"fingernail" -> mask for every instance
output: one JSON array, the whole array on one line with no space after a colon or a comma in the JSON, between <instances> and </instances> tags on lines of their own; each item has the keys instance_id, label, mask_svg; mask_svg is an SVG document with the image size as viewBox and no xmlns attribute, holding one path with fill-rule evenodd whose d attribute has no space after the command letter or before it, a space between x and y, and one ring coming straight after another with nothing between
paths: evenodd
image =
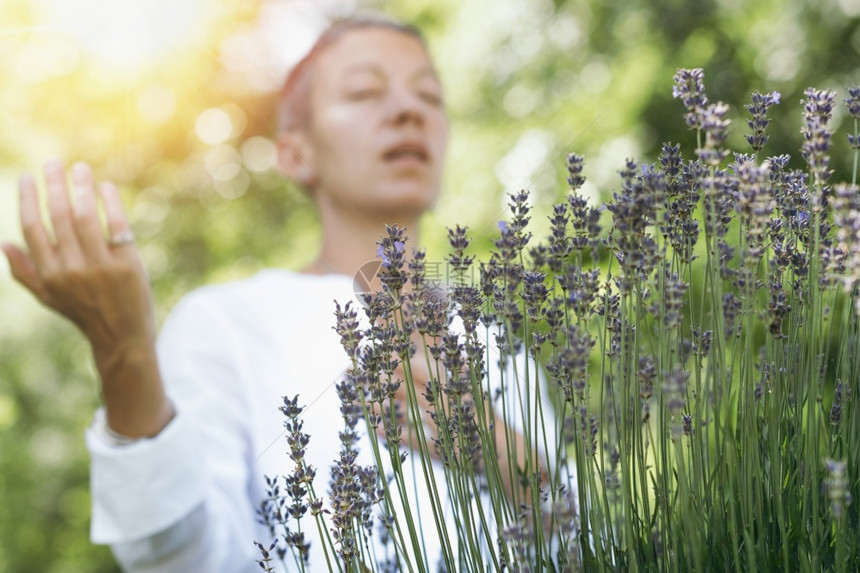
<instances>
[{"instance_id":1,"label":"fingernail","mask_svg":"<svg viewBox=\"0 0 860 573\"><path fill-rule=\"evenodd\" d=\"M19 186L19 194L23 194L26 190L31 188L35 186L35 180L31 173L23 173L19 178L18 182Z\"/></svg>"},{"instance_id":2,"label":"fingernail","mask_svg":"<svg viewBox=\"0 0 860 573\"><path fill-rule=\"evenodd\" d=\"M82 162L76 162L72 168L72 175L75 181L79 183L85 182L89 170L87 165Z\"/></svg>"},{"instance_id":3,"label":"fingernail","mask_svg":"<svg viewBox=\"0 0 860 573\"><path fill-rule=\"evenodd\" d=\"M46 174L51 175L57 174L63 170L63 166L62 162L58 159L49 159L45 164L44 169Z\"/></svg>"}]
</instances>

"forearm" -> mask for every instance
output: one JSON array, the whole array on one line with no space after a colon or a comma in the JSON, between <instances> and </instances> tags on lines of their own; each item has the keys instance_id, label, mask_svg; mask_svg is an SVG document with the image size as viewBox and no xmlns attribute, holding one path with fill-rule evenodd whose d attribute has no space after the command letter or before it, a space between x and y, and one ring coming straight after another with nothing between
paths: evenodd
<instances>
[{"instance_id":1,"label":"forearm","mask_svg":"<svg viewBox=\"0 0 860 573\"><path fill-rule=\"evenodd\" d=\"M119 434L133 438L155 436L170 422L174 414L173 408L166 395L159 370L154 343L143 342L129 345L125 348L108 353L93 348L96 364L102 383L102 391L108 426Z\"/></svg>"}]
</instances>

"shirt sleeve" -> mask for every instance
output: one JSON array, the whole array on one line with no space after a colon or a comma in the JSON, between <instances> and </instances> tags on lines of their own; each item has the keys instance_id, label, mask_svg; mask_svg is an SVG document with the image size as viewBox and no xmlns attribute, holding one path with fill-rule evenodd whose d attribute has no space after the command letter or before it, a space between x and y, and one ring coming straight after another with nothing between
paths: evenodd
<instances>
[{"instance_id":1,"label":"shirt sleeve","mask_svg":"<svg viewBox=\"0 0 860 573\"><path fill-rule=\"evenodd\" d=\"M230 326L212 299L193 292L179 303L164 326L158 342L159 367L168 394L177 415L159 435L127 445L111 445L96 429L87 430L86 439L91 459L91 488L93 501L91 537L95 543L110 544L124 570L136 572L161 572L184 571L235 572L256 570L253 542L256 528L249 476L253 464L249 408L244 380L245 369Z\"/></svg>"}]
</instances>

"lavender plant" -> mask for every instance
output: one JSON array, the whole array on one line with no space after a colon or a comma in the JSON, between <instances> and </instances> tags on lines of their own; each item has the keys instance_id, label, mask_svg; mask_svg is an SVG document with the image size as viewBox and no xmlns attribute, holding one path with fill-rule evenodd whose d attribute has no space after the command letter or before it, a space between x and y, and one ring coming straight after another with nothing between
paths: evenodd
<instances>
[{"instance_id":1,"label":"lavender plant","mask_svg":"<svg viewBox=\"0 0 860 573\"><path fill-rule=\"evenodd\" d=\"M445 571L860 571L860 512L852 500L860 494L860 414L855 407L860 368L857 285L860 280L860 191L856 185L860 88L849 88L846 102L854 128L848 139L855 159L851 184L830 185L831 121L837 95L829 90L805 90L800 166L787 156L765 157L769 108L780 103L779 93L751 95L747 154L727 149L728 105L707 99L703 70L678 70L673 95L684 103L686 124L696 132L697 147L685 158L678 144L665 144L656 163L626 161L612 200L597 208L581 195L583 157L568 156L568 197L552 209L549 237L534 246L528 228L530 211L526 192L511 195L511 220L501 222L490 258L476 265L465 228L449 229L453 283L441 298L427 286L423 251L406 256L404 229L390 227L380 243L382 291L366 298L362 321L351 306L337 308L337 329L353 365L339 386L346 430L327 501L313 493L313 477L301 464L302 437L296 402L286 402L290 447L298 472L286 480L286 497L272 480L260 516L284 541L262 550L261 568L269 567L273 548L303 557L299 520L309 504L332 549L330 567L345 571L427 571L423 526L440 538ZM377 468L354 468L349 455L357 439L360 417L372 447ZM420 519L405 502L412 487L431 501L432 520ZM374 509L391 553L379 557L368 541ZM416 462L418 483L406 483L404 464ZM333 509L330 521L319 518L323 502Z\"/></svg>"}]
</instances>

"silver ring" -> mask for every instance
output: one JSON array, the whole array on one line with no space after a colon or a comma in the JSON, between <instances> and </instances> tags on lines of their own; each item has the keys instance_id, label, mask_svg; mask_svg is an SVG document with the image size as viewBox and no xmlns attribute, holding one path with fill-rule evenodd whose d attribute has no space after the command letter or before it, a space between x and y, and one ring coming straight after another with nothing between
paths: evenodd
<instances>
[{"instance_id":1,"label":"silver ring","mask_svg":"<svg viewBox=\"0 0 860 573\"><path fill-rule=\"evenodd\" d=\"M118 233L112 236L108 241L108 245L113 247L133 245L135 241L135 237L134 233L130 230L126 230Z\"/></svg>"}]
</instances>

